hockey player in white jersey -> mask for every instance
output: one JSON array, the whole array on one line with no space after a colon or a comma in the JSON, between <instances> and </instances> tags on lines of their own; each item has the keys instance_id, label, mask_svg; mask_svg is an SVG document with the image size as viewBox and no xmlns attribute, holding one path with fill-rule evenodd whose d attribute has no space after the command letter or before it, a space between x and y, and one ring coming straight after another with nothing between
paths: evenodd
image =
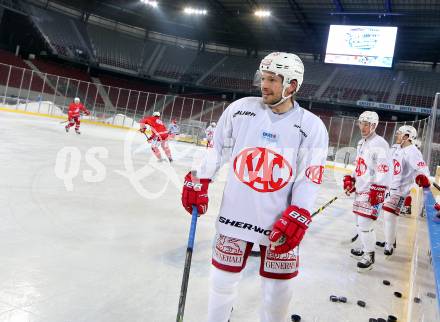
<instances>
[{"instance_id":1,"label":"hockey player in white jersey","mask_svg":"<svg viewBox=\"0 0 440 322\"><path fill-rule=\"evenodd\" d=\"M262 306L260 310L260 322L278 322L287 321L288 308L293 292L292 278L298 274L298 246L311 222L311 212L322 180L328 147L328 133L322 121L312 113L300 107L294 98L303 81L304 66L299 57L293 54L276 52L268 55L261 61L260 68L262 97L246 97L233 102L223 113L218 123L214 136L213 149L209 149L201 165L186 175L182 195L182 204L190 214L192 205L196 205L200 214L206 213L208 205L208 186L220 167L223 148L232 146L231 163L220 209L216 222L216 234L213 246L211 274L208 307L208 322L224 322L228 321L243 269L254 244L260 245L260 274L262 282Z\"/></svg>"},{"instance_id":2,"label":"hockey player in white jersey","mask_svg":"<svg viewBox=\"0 0 440 322\"><path fill-rule=\"evenodd\" d=\"M396 229L398 217L404 205L405 198L409 193L414 182L421 187L430 187L429 176L429 170L420 151L414 144L417 137L417 132L415 128L409 125L405 125L400 127L396 133L395 142L391 150L391 154L393 165L393 173L389 192L387 193L383 207L385 238L385 245L384 254L388 257L392 255L396 244Z\"/></svg>"},{"instance_id":3,"label":"hockey player in white jersey","mask_svg":"<svg viewBox=\"0 0 440 322\"><path fill-rule=\"evenodd\" d=\"M381 136L377 135L375 131L379 122L379 118L376 112L366 111L359 116L359 126L362 137L357 146L356 167L353 174L344 176L343 185L345 190L348 195L355 191L355 196L353 206L353 211L356 217L356 228L362 244L362 249L351 249L351 255L360 260L357 264L359 272L372 269L375 261L375 251L376 237L373 226L375 221L378 217L382 205L384 201L385 194L391 180L390 173L391 166L389 160L389 145Z\"/></svg>"},{"instance_id":4,"label":"hockey player in white jersey","mask_svg":"<svg viewBox=\"0 0 440 322\"><path fill-rule=\"evenodd\" d=\"M216 124L217 123L213 122L206 128L205 132L207 141L207 147L213 147L213 140L216 127Z\"/></svg>"}]
</instances>

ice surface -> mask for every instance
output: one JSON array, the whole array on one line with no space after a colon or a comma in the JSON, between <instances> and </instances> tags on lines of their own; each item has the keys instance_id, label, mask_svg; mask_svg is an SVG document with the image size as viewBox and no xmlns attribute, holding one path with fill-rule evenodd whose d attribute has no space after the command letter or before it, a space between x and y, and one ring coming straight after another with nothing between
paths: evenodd
<instances>
[{"instance_id":1,"label":"ice surface","mask_svg":"<svg viewBox=\"0 0 440 322\"><path fill-rule=\"evenodd\" d=\"M81 135L66 133L60 120L0 112L0 321L32 321L51 322L70 321L111 322L130 321L167 322L175 320L177 310L190 218L180 206L180 190L184 175L190 169L192 162L203 154L204 148L184 143L171 142L175 163L157 163L142 135L131 131L86 124L81 125ZM398 230L398 249L390 260L384 260L383 249L377 249L375 269L365 274L357 273L355 260L349 257L349 246L341 246L341 241L353 236L353 221L350 198L342 198L316 217L300 248L300 273L294 281L295 290L289 311L302 316L302 321L341 322L368 321L369 317L386 317L391 313L403 321L407 294L414 218L401 218ZM208 282L215 217L220 205L224 182L221 175L210 187L210 208L208 214L199 219L185 311L185 322L204 322L207 311ZM258 309L260 300L258 268L259 260L250 257L230 322L258 322ZM326 179L316 205L323 204L342 191L337 184L344 173L326 171ZM329 295L347 296L347 304L329 302ZM383 238L382 221L376 224L379 239ZM357 299L367 302L366 309L356 305ZM394 298L394 290L403 293L403 299ZM61 180L63 172L70 174L71 180ZM391 286L383 286L382 279L391 280Z\"/></svg>"}]
</instances>

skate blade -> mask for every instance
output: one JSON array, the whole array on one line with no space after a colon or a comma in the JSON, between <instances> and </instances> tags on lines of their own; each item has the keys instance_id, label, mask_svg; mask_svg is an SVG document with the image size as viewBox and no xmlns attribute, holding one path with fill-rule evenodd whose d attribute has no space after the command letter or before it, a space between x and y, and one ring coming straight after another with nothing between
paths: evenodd
<instances>
[{"instance_id":1,"label":"skate blade","mask_svg":"<svg viewBox=\"0 0 440 322\"><path fill-rule=\"evenodd\" d=\"M373 269L373 265L369 266L371 267L365 268L361 268L357 267L358 274L359 273L364 273L369 271Z\"/></svg>"},{"instance_id":2,"label":"skate blade","mask_svg":"<svg viewBox=\"0 0 440 322\"><path fill-rule=\"evenodd\" d=\"M350 253L350 257L359 261L361 260L363 255L357 256Z\"/></svg>"}]
</instances>

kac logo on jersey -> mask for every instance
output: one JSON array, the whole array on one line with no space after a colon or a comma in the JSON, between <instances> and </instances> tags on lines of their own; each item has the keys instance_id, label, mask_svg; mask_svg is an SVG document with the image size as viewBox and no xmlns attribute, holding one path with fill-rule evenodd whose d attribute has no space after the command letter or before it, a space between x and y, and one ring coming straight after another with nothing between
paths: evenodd
<instances>
[{"instance_id":1,"label":"kac logo on jersey","mask_svg":"<svg viewBox=\"0 0 440 322\"><path fill-rule=\"evenodd\" d=\"M312 181L312 182L317 184L321 184L323 180L324 166L318 165L320 166L311 166L307 168L305 173L306 177Z\"/></svg>"},{"instance_id":2,"label":"kac logo on jersey","mask_svg":"<svg viewBox=\"0 0 440 322\"><path fill-rule=\"evenodd\" d=\"M367 166L364 159L360 157L358 157L356 161L356 165L355 172L357 176L361 176L366 173L367 167Z\"/></svg>"},{"instance_id":3,"label":"kac logo on jersey","mask_svg":"<svg viewBox=\"0 0 440 322\"><path fill-rule=\"evenodd\" d=\"M292 176L292 167L282 155L267 148L258 147L254 148L247 148L240 152L235 158L233 164L235 175L240 181L256 191L261 192L273 192L281 189L288 184Z\"/></svg>"},{"instance_id":4,"label":"kac logo on jersey","mask_svg":"<svg viewBox=\"0 0 440 322\"><path fill-rule=\"evenodd\" d=\"M380 173L387 173L389 170L389 166L385 164L379 164L377 167L377 171Z\"/></svg>"},{"instance_id":5,"label":"kac logo on jersey","mask_svg":"<svg viewBox=\"0 0 440 322\"><path fill-rule=\"evenodd\" d=\"M394 159L393 158L394 174L395 175L396 175L400 174L401 170L401 166L398 160Z\"/></svg>"}]
</instances>

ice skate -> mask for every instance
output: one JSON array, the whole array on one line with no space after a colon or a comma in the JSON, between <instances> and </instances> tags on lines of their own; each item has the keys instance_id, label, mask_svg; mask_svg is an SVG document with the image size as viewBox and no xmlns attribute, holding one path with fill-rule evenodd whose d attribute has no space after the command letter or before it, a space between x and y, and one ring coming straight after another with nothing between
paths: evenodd
<instances>
[{"instance_id":1,"label":"ice skate","mask_svg":"<svg viewBox=\"0 0 440 322\"><path fill-rule=\"evenodd\" d=\"M365 253L360 262L357 263L358 272L365 272L370 270L374 267L375 257L375 253L373 252L367 252L369 253Z\"/></svg>"}]
</instances>

